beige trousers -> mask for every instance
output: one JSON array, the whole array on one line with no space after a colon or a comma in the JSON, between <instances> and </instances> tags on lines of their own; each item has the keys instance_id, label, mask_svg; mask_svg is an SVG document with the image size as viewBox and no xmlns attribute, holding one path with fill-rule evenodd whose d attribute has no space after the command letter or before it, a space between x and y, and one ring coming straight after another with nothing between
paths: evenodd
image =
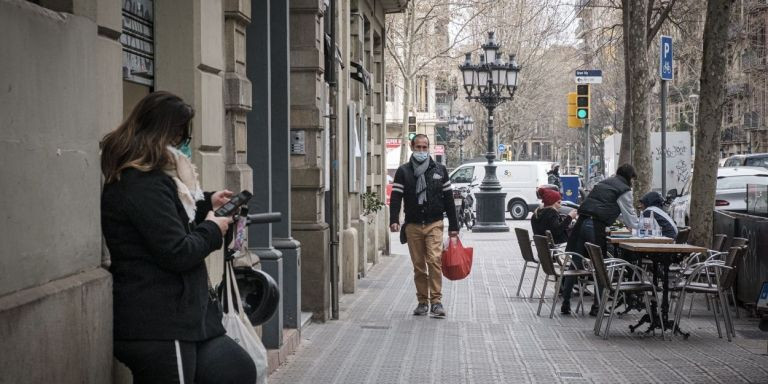
<instances>
[{"instance_id":1,"label":"beige trousers","mask_svg":"<svg viewBox=\"0 0 768 384\"><path fill-rule=\"evenodd\" d=\"M417 292L418 303L441 303L442 296L441 292L442 284L441 257L443 249L443 220L427 224L407 223L405 230L410 254L414 271L414 281Z\"/></svg>"}]
</instances>

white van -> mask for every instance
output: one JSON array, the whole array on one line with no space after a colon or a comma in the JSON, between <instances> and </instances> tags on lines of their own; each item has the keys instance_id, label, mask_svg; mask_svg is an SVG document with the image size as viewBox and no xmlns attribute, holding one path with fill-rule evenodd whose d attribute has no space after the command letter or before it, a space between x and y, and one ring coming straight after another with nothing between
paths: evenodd
<instances>
[{"instance_id":1,"label":"white van","mask_svg":"<svg viewBox=\"0 0 768 384\"><path fill-rule=\"evenodd\" d=\"M501 192L506 192L505 205L507 210L513 219L518 220L526 219L529 212L539 206L540 201L536 196L536 190L539 185L546 184L548 180L547 173L551 168L553 162L535 161L520 161L516 162L504 161L497 161L493 163L497 166L496 173L502 188ZM450 175L452 186L456 188L472 184L472 193L480 191L479 187L485 174L485 166L488 162L475 162L464 164L456 168Z\"/></svg>"}]
</instances>

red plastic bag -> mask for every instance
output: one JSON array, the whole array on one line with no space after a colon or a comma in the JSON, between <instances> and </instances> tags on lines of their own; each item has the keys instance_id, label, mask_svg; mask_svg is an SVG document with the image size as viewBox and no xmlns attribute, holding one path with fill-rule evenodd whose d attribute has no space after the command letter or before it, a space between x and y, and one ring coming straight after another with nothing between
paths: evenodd
<instances>
[{"instance_id":1,"label":"red plastic bag","mask_svg":"<svg viewBox=\"0 0 768 384\"><path fill-rule=\"evenodd\" d=\"M450 280L460 280L466 278L470 273L473 260L473 247L464 247L458 237L450 237L448 247L442 252L442 271L444 276Z\"/></svg>"}]
</instances>

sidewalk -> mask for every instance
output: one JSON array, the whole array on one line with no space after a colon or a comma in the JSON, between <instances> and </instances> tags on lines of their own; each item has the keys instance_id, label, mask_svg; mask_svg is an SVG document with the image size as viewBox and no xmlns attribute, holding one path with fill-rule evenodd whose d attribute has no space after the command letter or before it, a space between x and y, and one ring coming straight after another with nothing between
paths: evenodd
<instances>
[{"instance_id":1,"label":"sidewalk","mask_svg":"<svg viewBox=\"0 0 768 384\"><path fill-rule=\"evenodd\" d=\"M692 319L684 318L681 328L691 332L689 340L663 341L659 335L655 337L629 333L628 325L637 321L640 315L634 311L620 319L615 316L608 341L593 335L594 317L561 316L557 309L554 319L536 316L537 302L514 296L523 264L514 233L478 233L465 232L464 244L475 248L473 271L467 280L452 282L444 279L443 293L447 319L412 316L416 304L411 265L406 248L393 236L393 256L384 258L358 286L358 293L342 297L340 320L310 326L302 332L302 344L297 354L270 376L270 384L291 383L526 383L530 382L605 383L634 383L667 382L707 383L768 382L767 334L759 332L755 319L735 319L737 338L732 342L718 338L712 315L702 301L695 304ZM521 293L529 292L534 270L528 269ZM530 229L529 221L508 221L508 225ZM537 296L543 280L538 276ZM551 303L545 301L542 316Z\"/></svg>"}]
</instances>

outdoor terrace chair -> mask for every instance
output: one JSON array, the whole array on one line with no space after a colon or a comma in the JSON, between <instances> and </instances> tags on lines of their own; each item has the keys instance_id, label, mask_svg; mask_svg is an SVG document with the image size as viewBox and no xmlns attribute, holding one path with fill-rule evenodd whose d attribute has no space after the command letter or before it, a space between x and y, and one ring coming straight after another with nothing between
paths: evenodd
<instances>
[{"instance_id":1,"label":"outdoor terrace chair","mask_svg":"<svg viewBox=\"0 0 768 384\"><path fill-rule=\"evenodd\" d=\"M594 278L594 274L587 266L589 260L574 252L569 252L563 251L559 253L565 257L562 266L556 267L553 258L553 253L549 246L549 242L546 236L534 235L534 240L542 269L546 275L544 285L541 292L537 314L540 315L541 308L543 304L547 286L550 281L555 282L555 288L553 294L551 311L549 317L553 318L554 312L563 278L572 276L578 279L580 291L579 306L584 314L583 297L583 278L590 277ZM570 269L571 261L573 257L578 257L586 261L585 265L585 269Z\"/></svg>"},{"instance_id":2,"label":"outdoor terrace chair","mask_svg":"<svg viewBox=\"0 0 768 384\"><path fill-rule=\"evenodd\" d=\"M723 234L716 234L713 238L711 249L717 251L722 252L726 249L724 249L727 238L727 235Z\"/></svg>"},{"instance_id":3,"label":"outdoor terrace chair","mask_svg":"<svg viewBox=\"0 0 768 384\"><path fill-rule=\"evenodd\" d=\"M678 233L676 237L674 242L677 244L686 244L688 240L690 233L690 227L679 227L678 229Z\"/></svg>"},{"instance_id":4,"label":"outdoor terrace chair","mask_svg":"<svg viewBox=\"0 0 768 384\"><path fill-rule=\"evenodd\" d=\"M749 241L748 239L739 237L734 237L728 247L730 248L733 247L739 247L743 246L748 245Z\"/></svg>"},{"instance_id":5,"label":"outdoor terrace chair","mask_svg":"<svg viewBox=\"0 0 768 384\"><path fill-rule=\"evenodd\" d=\"M690 262L685 265L691 265L703 262L719 262L726 265L731 265L730 262L735 258L740 259L747 251L746 245L733 247L727 252L723 252L709 251L709 257L704 260L698 254L692 255L693 262ZM695 277L692 268L686 268L682 273L682 277L696 280L699 282L707 281L712 282L717 271L710 269L704 269L697 272ZM732 283L726 294L726 299L729 295L733 304L737 319L741 319ZM691 317L694 300L695 296L695 292L691 292L691 300L689 305L688 318ZM711 309L709 298L707 296L707 310ZM736 265L733 265L734 269L733 273L734 277L738 273L735 269ZM698 258L694 258L694 256L699 256Z\"/></svg>"},{"instance_id":6,"label":"outdoor terrace chair","mask_svg":"<svg viewBox=\"0 0 768 384\"><path fill-rule=\"evenodd\" d=\"M533 297L538 274L541 267L540 263L534 256L533 251L531 246L531 242L528 230L521 228L514 228L521 253L524 260L524 264L516 295L519 296L525 274L528 268L534 268L535 272L531 288L530 298Z\"/></svg>"},{"instance_id":7,"label":"outdoor terrace chair","mask_svg":"<svg viewBox=\"0 0 768 384\"><path fill-rule=\"evenodd\" d=\"M591 243L584 243L594 266L594 271L599 285L602 289L599 311L595 321L594 330L595 335L600 336L605 312L609 311L607 323L603 335L604 340L608 338L610 327L620 295L628 293L642 293L645 297L644 303L648 314L652 315L651 311L649 294L656 298L657 294L655 286L645 270L636 265L620 259L604 259L601 247ZM665 331L662 323L662 336Z\"/></svg>"},{"instance_id":8,"label":"outdoor terrace chair","mask_svg":"<svg viewBox=\"0 0 768 384\"><path fill-rule=\"evenodd\" d=\"M691 293L702 293L711 297L715 307L713 311L715 322L719 337L722 338L722 331L718 316L718 308L723 317L723 321L728 341L732 341L732 334L735 338L735 329L727 307L726 292L731 289L736 279L736 267L746 247L732 247L725 262L718 260L711 260L690 265L686 268L692 271L688 274L683 274L683 278L677 281L673 289L680 292L675 302L674 330L679 325L686 294ZM699 277L703 275L708 277L702 281Z\"/></svg>"}]
</instances>

